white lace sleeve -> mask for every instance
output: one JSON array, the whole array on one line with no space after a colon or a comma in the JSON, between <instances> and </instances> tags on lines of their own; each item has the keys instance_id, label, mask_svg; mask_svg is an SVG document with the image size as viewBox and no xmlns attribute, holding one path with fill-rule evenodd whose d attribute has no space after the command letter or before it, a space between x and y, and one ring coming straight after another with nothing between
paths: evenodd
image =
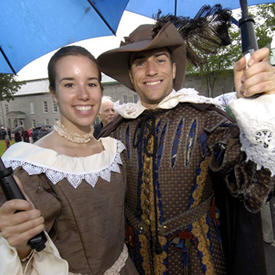
<instances>
[{"instance_id":1,"label":"white lace sleeve","mask_svg":"<svg viewBox=\"0 0 275 275\"><path fill-rule=\"evenodd\" d=\"M274 176L275 174L275 95L263 95L256 98L247 99L243 98L232 100L229 105L235 117L240 129L240 140L242 144L242 150L246 152L247 156L247 160L251 160L257 164L257 170L263 167L269 169Z\"/></svg>"},{"instance_id":2,"label":"white lace sleeve","mask_svg":"<svg viewBox=\"0 0 275 275\"><path fill-rule=\"evenodd\" d=\"M38 275L59 274L66 275L70 274L67 261L61 258L57 249L46 232L45 233L48 240L46 243L46 248L39 252L34 252L30 258L26 263L22 264L18 256L15 248L11 247L5 239L0 235L0 250L1 260L0 271L0 275Z\"/></svg>"}]
</instances>

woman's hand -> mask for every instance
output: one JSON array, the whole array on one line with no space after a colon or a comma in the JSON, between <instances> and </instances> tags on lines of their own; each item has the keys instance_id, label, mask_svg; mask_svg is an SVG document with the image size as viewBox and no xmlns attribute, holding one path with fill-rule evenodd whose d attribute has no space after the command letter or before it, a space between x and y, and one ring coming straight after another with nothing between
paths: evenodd
<instances>
[{"instance_id":1,"label":"woman's hand","mask_svg":"<svg viewBox=\"0 0 275 275\"><path fill-rule=\"evenodd\" d=\"M10 245L16 248L18 252L20 258L24 258L30 252L30 248L27 244L28 240L44 230L44 219L41 215L40 211L33 208L31 203L27 201L23 200L16 199L5 202L0 208L0 230L4 238L8 241ZM21 212L15 212L19 210Z\"/></svg>"}]
</instances>

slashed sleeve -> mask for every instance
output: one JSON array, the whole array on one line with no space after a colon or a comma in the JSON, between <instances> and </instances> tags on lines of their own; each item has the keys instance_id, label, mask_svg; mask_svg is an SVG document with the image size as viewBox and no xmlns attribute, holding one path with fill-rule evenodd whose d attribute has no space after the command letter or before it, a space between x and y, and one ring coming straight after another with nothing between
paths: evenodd
<instances>
[{"instance_id":1,"label":"slashed sleeve","mask_svg":"<svg viewBox=\"0 0 275 275\"><path fill-rule=\"evenodd\" d=\"M210 158L210 169L215 173L219 173L223 177L226 184L233 196L243 200L245 207L251 212L257 212L262 207L274 185L274 177L271 177L271 173L270 170L263 167L259 167L256 163L248 159L245 151L241 150L242 146L240 139L240 131L237 125L224 115L222 112L213 110L210 115L211 116L207 121L205 125L205 130L208 134L207 145L208 151Z\"/></svg>"}]
</instances>

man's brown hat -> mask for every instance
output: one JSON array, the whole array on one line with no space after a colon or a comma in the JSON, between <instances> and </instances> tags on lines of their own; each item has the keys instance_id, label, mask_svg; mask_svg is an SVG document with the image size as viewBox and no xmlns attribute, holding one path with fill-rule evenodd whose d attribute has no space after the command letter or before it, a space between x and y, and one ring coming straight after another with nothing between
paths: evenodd
<instances>
[{"instance_id":1,"label":"man's brown hat","mask_svg":"<svg viewBox=\"0 0 275 275\"><path fill-rule=\"evenodd\" d=\"M178 90L182 87L184 78L185 70L186 53L183 39L173 24L168 21L160 30L154 38L153 35L153 29L154 25L148 24L140 26L127 37L125 38L125 42L118 48L105 52L98 57L98 61L102 71L107 75L115 79L134 91L134 88L130 80L129 73L129 62L131 54L134 53L161 48L167 48L171 54L172 59L176 64L176 76L174 82L174 89Z\"/></svg>"},{"instance_id":2,"label":"man's brown hat","mask_svg":"<svg viewBox=\"0 0 275 275\"><path fill-rule=\"evenodd\" d=\"M201 65L204 61L203 55L215 54L220 47L230 44L230 39L228 33L228 29L231 23L231 15L230 11L226 9L222 9L221 5L216 5L212 7L208 6L203 6L198 13L193 19L185 17L169 15L158 18L155 25L141 25L126 38L119 48L108 51L102 54L98 58L99 64L103 72L133 90L133 87L129 77L129 61L131 54L144 51L162 48L167 48L170 52L172 57L172 61L176 63L176 76L174 82L174 89L178 90L182 87L184 78L186 60L196 66Z\"/></svg>"}]
</instances>

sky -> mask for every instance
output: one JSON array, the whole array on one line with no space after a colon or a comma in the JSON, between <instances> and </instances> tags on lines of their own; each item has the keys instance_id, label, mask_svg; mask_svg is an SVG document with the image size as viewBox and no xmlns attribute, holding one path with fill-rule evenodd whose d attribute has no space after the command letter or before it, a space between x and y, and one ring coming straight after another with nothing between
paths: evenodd
<instances>
[{"instance_id":1,"label":"sky","mask_svg":"<svg viewBox=\"0 0 275 275\"><path fill-rule=\"evenodd\" d=\"M92 53L97 58L101 53L114 48L119 47L120 41L124 38L122 37L129 35L138 25L143 24L154 23L154 20L131 12L125 11L121 19L117 32L117 36L108 36L90 39L85 40L72 44L75 45L79 45L84 47ZM18 72L17 76L17 80L21 81L24 80L30 80L42 78L47 78L47 65L49 60L55 51L53 51L35 60L27 65Z\"/></svg>"}]
</instances>

